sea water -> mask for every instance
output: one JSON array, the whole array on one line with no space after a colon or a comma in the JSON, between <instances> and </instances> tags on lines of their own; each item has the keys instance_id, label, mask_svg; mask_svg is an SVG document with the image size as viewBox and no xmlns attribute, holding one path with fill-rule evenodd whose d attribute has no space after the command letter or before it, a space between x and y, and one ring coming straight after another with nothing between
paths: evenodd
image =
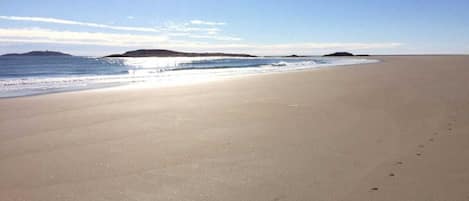
<instances>
[{"instance_id":1,"label":"sea water","mask_svg":"<svg viewBox=\"0 0 469 201\"><path fill-rule=\"evenodd\" d=\"M61 56L2 56L0 60L0 97L10 97L34 95L59 92L120 86L143 85L152 87L193 83L226 78L228 77L266 73L293 71L325 67L376 62L377 60L357 58L296 57L255 57L251 58L237 57L155 57L133 58L105 58Z\"/></svg>"}]
</instances>

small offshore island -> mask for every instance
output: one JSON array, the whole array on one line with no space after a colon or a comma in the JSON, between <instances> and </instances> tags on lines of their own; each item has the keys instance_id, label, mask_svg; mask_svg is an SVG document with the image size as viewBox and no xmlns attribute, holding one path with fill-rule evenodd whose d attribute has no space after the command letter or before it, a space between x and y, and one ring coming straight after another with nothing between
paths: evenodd
<instances>
[{"instance_id":1,"label":"small offshore island","mask_svg":"<svg viewBox=\"0 0 469 201\"><path fill-rule=\"evenodd\" d=\"M123 54L114 54L106 56L104 57L219 57L223 56L226 57L257 57L252 55L246 54L241 54L219 53L191 53L174 51L161 49L139 49L141 50L128 51Z\"/></svg>"},{"instance_id":2,"label":"small offshore island","mask_svg":"<svg viewBox=\"0 0 469 201\"><path fill-rule=\"evenodd\" d=\"M29 51L31 52L23 53L12 53L1 55L2 56L72 56L72 55L60 52L54 51Z\"/></svg>"},{"instance_id":3,"label":"small offshore island","mask_svg":"<svg viewBox=\"0 0 469 201\"><path fill-rule=\"evenodd\" d=\"M335 53L323 55L325 57L347 57L351 56L349 57L356 56L369 56L371 55L364 54L360 54L356 55L349 52L335 52Z\"/></svg>"}]
</instances>

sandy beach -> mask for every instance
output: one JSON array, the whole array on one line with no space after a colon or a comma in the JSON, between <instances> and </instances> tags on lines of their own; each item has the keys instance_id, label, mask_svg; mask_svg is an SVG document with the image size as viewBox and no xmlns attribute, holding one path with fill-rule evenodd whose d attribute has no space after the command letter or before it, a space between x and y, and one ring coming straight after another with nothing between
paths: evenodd
<instances>
[{"instance_id":1,"label":"sandy beach","mask_svg":"<svg viewBox=\"0 0 469 201\"><path fill-rule=\"evenodd\" d=\"M0 201L152 201L157 200L244 201L336 201L355 200L461 201L469 199L469 85L469 56L375 56L382 62L305 71L256 75L185 86L148 89L134 89L85 91L16 98L0 99Z\"/></svg>"}]
</instances>

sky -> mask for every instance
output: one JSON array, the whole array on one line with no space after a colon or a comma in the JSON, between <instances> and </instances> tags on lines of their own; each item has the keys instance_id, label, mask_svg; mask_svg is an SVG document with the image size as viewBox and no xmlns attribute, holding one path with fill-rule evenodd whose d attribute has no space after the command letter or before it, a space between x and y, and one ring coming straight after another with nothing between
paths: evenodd
<instances>
[{"instance_id":1,"label":"sky","mask_svg":"<svg viewBox=\"0 0 469 201\"><path fill-rule=\"evenodd\" d=\"M318 55L338 51L348 51L361 54L469 54L469 0L463 0L320 0L276 1L258 0L254 1L240 0L225 1L221 0L126 0L77 0L73 1L43 0L0 0L0 53L23 52L34 50L53 50L85 56L98 56L138 49L168 49L180 51L249 53L259 55L287 55L291 54Z\"/></svg>"}]
</instances>

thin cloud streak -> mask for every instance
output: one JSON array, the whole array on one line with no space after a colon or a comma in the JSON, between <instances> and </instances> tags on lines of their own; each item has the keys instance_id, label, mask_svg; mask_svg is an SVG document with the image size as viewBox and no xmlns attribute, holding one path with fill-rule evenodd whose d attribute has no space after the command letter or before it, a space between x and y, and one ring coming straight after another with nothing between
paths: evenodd
<instances>
[{"instance_id":1,"label":"thin cloud streak","mask_svg":"<svg viewBox=\"0 0 469 201\"><path fill-rule=\"evenodd\" d=\"M240 41L244 40L242 38L226 36L210 35L188 35L189 38L200 39L210 39L222 41Z\"/></svg>"},{"instance_id":2,"label":"thin cloud streak","mask_svg":"<svg viewBox=\"0 0 469 201\"><path fill-rule=\"evenodd\" d=\"M191 24L198 25L204 25L215 26L219 26L226 25L226 23L224 22L213 22L209 21L197 20L191 20L191 22L190 20Z\"/></svg>"},{"instance_id":3,"label":"thin cloud streak","mask_svg":"<svg viewBox=\"0 0 469 201\"><path fill-rule=\"evenodd\" d=\"M76 44L111 46L133 46L138 45L164 42L169 40L169 38L164 36L143 35L125 34L102 33L88 32L59 31L38 28L30 29L6 29L0 28L0 40L4 42L19 42L42 43Z\"/></svg>"},{"instance_id":4,"label":"thin cloud streak","mask_svg":"<svg viewBox=\"0 0 469 201\"><path fill-rule=\"evenodd\" d=\"M74 25L91 27L98 28L110 29L114 30L129 31L152 32L158 33L162 31L156 28L140 27L118 26L114 26L110 25L93 23L76 21L60 19L55 18L35 17L30 17L10 16L0 16L0 19L8 20L21 21L39 22L48 23L60 24L69 25Z\"/></svg>"}]
</instances>

